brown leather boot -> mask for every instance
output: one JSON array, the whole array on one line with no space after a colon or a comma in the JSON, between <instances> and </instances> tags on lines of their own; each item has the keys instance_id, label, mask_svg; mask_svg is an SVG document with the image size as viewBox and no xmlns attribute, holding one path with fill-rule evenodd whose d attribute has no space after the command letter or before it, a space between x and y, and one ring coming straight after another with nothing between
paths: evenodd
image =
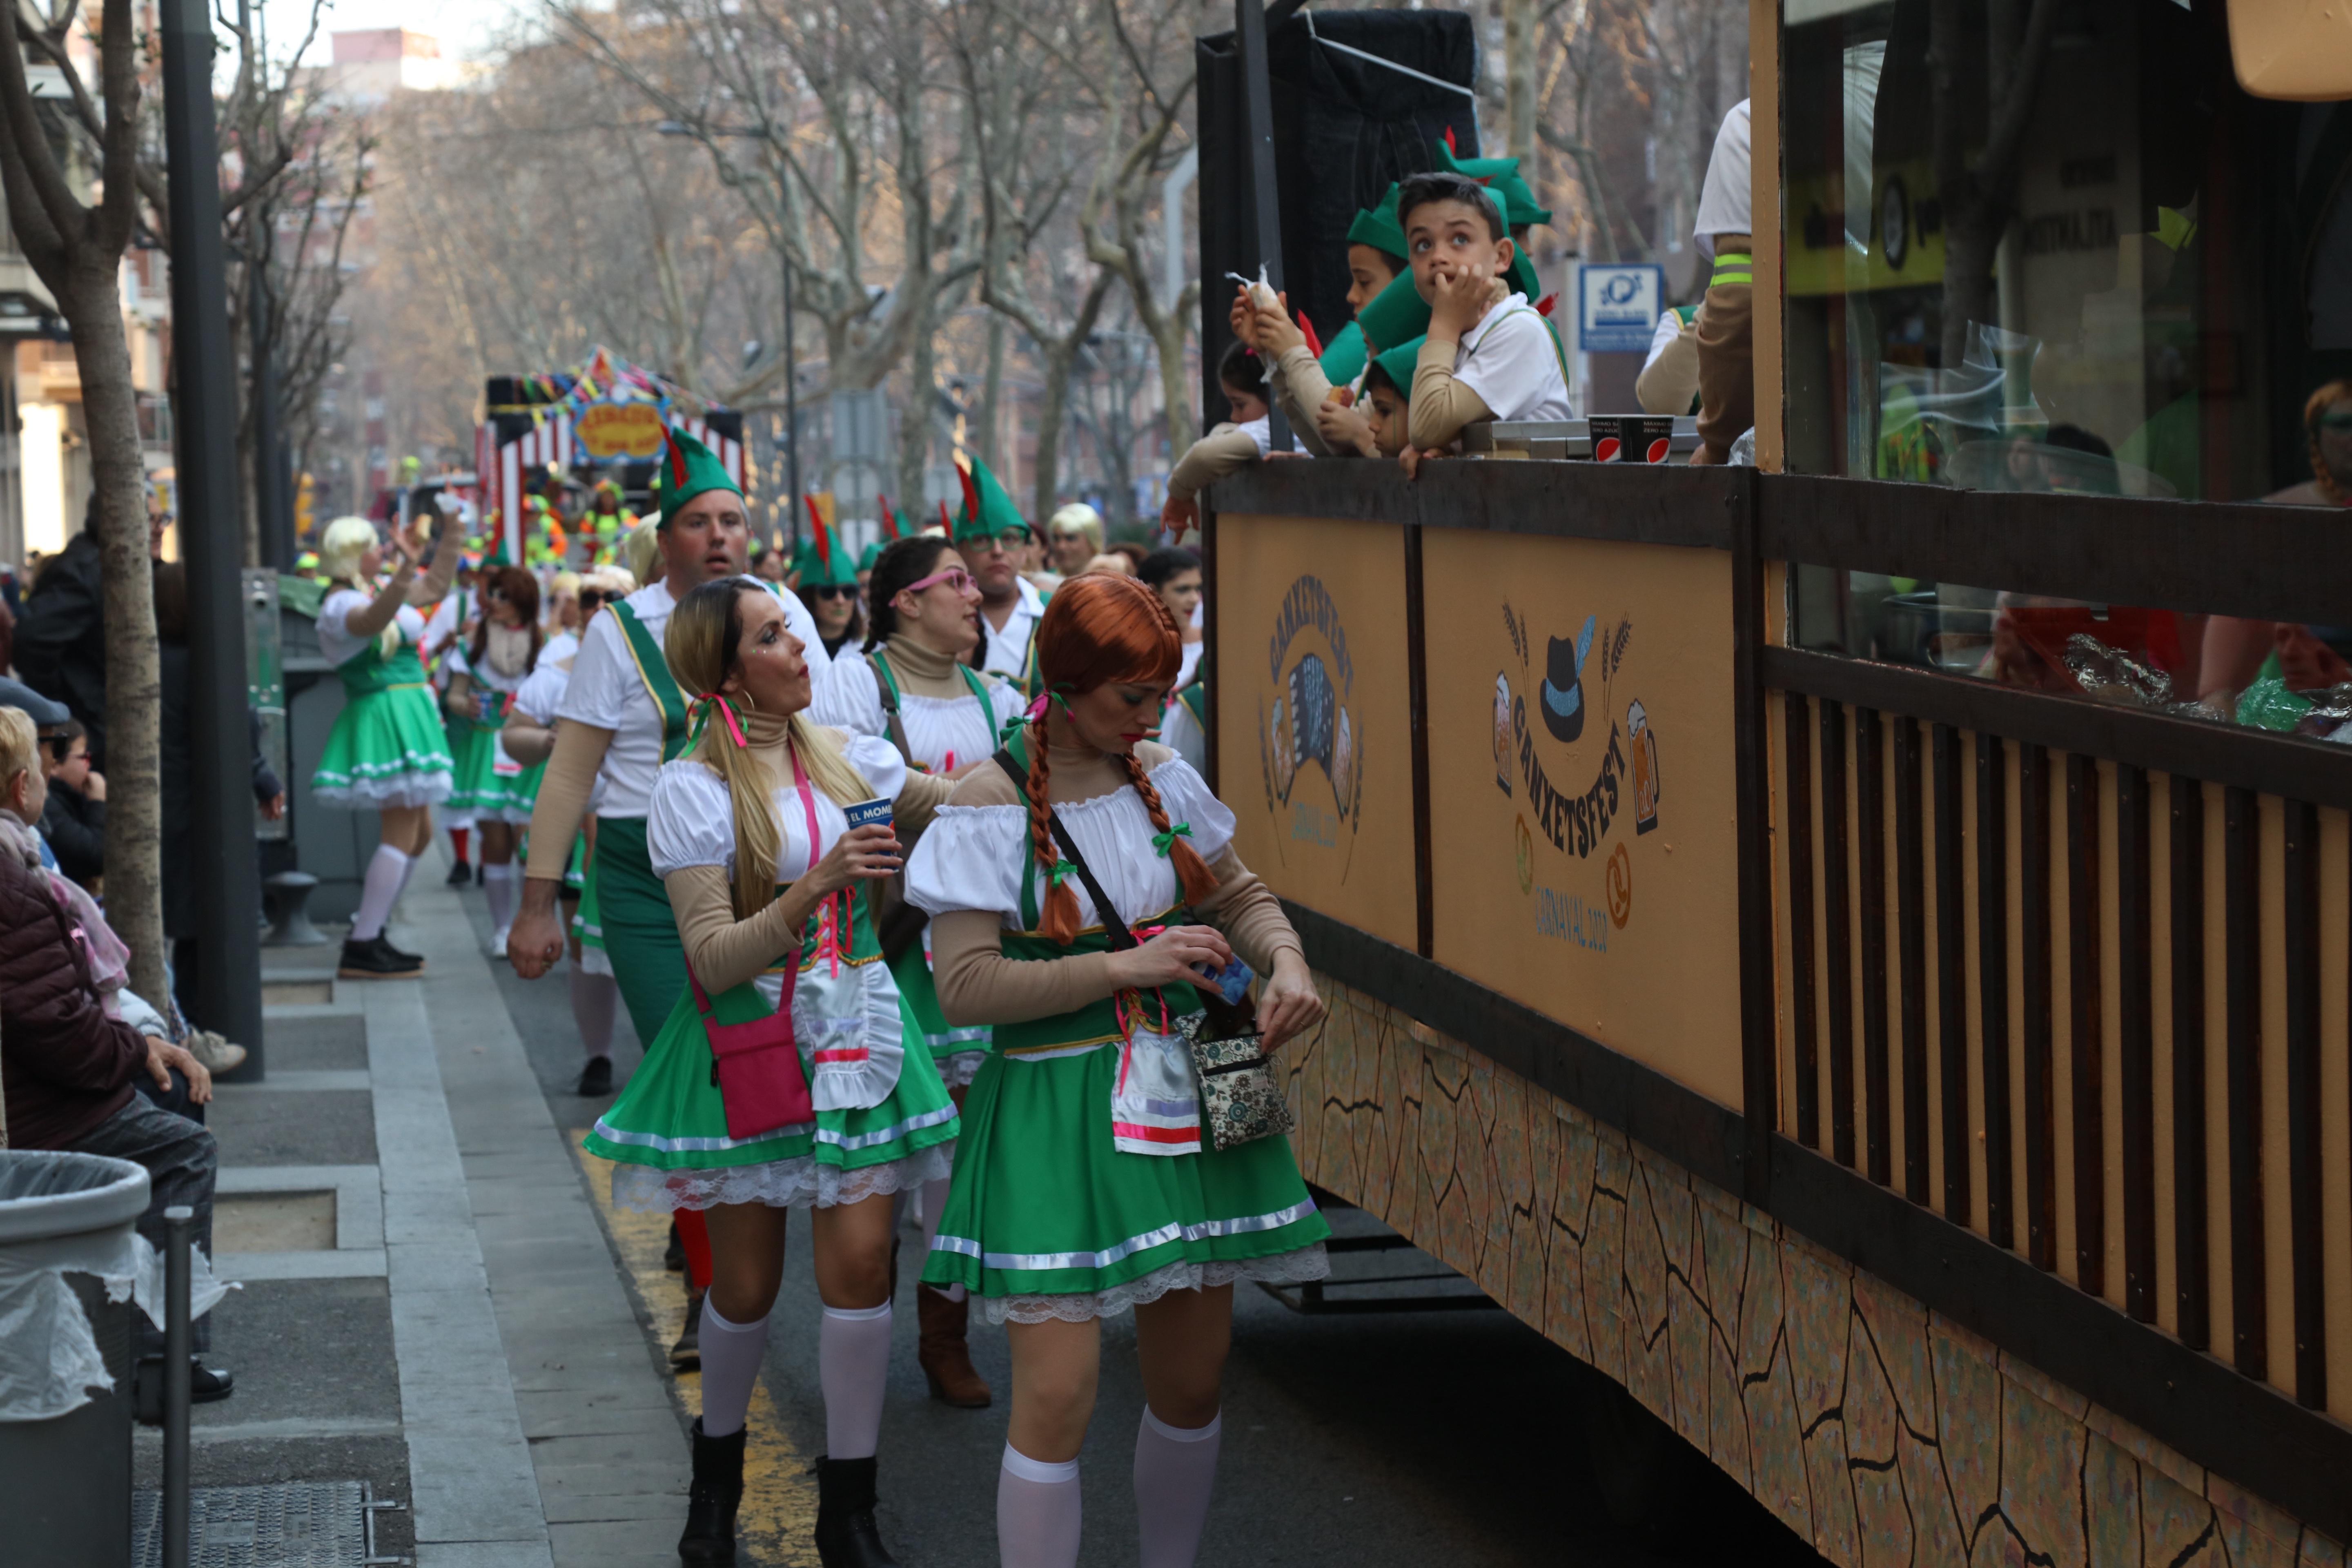
<instances>
[{"instance_id":1,"label":"brown leather boot","mask_svg":"<svg viewBox=\"0 0 2352 1568\"><path fill-rule=\"evenodd\" d=\"M967 1343L969 1300L953 1300L928 1285L919 1283L916 1288L919 1326L919 1362L928 1379L931 1396L960 1409L985 1408L992 1403L991 1390L971 1363Z\"/></svg>"}]
</instances>

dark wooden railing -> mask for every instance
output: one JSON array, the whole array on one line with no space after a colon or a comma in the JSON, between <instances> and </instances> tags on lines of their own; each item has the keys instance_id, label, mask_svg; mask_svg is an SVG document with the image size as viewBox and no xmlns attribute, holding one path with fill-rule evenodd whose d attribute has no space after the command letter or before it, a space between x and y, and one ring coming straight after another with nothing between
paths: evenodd
<instances>
[{"instance_id":1,"label":"dark wooden railing","mask_svg":"<svg viewBox=\"0 0 2352 1568\"><path fill-rule=\"evenodd\" d=\"M2326 1289L2352 1262L2352 1109L2344 992L2352 968L2352 748L1787 647L1789 565L1892 574L2107 603L2298 621L2352 622L2352 524L2316 510L2014 495L1718 470L1497 461L1438 465L1410 485L1388 464L1267 463L1214 488L1209 531L1213 616L1217 514L1346 519L1402 527L1410 563L1423 530L1463 528L1724 551L1734 560L1744 1105L1726 1107L1429 959L1381 940L1322 911L1296 910L1318 968L1455 1037L1763 1207L1784 1224L2340 1540L2352 1535L2352 1305ZM1419 599L1405 614L1413 647L1415 763L1427 775ZM1423 910L1429 881L1426 821L1415 826Z\"/></svg>"}]
</instances>

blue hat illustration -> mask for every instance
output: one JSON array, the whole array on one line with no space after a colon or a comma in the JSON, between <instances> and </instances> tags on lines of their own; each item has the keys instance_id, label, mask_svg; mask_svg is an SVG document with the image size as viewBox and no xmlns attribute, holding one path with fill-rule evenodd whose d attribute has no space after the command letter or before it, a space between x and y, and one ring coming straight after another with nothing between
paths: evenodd
<instances>
[{"instance_id":1,"label":"blue hat illustration","mask_svg":"<svg viewBox=\"0 0 2352 1568\"><path fill-rule=\"evenodd\" d=\"M1565 639L1554 637L1549 640L1547 673L1540 689L1544 723L1553 737L1564 742L1574 742L1580 736L1586 718L1580 682L1581 671L1595 636L1595 617L1589 616L1572 646Z\"/></svg>"}]
</instances>

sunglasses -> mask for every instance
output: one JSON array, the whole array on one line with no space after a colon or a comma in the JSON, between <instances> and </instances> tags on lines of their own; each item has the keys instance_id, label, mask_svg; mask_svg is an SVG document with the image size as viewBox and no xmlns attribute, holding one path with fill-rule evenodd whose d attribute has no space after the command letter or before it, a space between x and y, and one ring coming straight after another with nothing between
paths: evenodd
<instances>
[{"instance_id":1,"label":"sunglasses","mask_svg":"<svg viewBox=\"0 0 2352 1568\"><path fill-rule=\"evenodd\" d=\"M856 584L824 584L812 586L808 591L815 598L827 600L839 599L854 599L859 591Z\"/></svg>"},{"instance_id":2,"label":"sunglasses","mask_svg":"<svg viewBox=\"0 0 2352 1568\"><path fill-rule=\"evenodd\" d=\"M578 603L583 610L593 610L620 596L592 589L582 591L578 595Z\"/></svg>"},{"instance_id":3,"label":"sunglasses","mask_svg":"<svg viewBox=\"0 0 2352 1568\"><path fill-rule=\"evenodd\" d=\"M938 572L908 584L900 592L919 593L935 584L947 583L960 595L968 590L976 590L976 581L969 572L960 567Z\"/></svg>"}]
</instances>

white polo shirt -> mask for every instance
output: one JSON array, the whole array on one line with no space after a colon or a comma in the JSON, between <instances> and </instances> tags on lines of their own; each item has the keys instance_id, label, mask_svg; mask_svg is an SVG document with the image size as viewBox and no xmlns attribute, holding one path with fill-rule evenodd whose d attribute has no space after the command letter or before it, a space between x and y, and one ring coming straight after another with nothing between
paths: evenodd
<instances>
[{"instance_id":1,"label":"white polo shirt","mask_svg":"<svg viewBox=\"0 0 2352 1568\"><path fill-rule=\"evenodd\" d=\"M654 784L663 762L663 720L640 674L617 616L599 614L589 624L572 668L571 679L555 716L614 731L600 771L597 816L640 819L648 814ZM831 663L813 616L793 593L776 593L789 628L803 642L813 678L812 720L830 723ZM658 647L677 602L659 579L624 600ZM740 581L775 593L775 585L747 574Z\"/></svg>"},{"instance_id":2,"label":"white polo shirt","mask_svg":"<svg viewBox=\"0 0 2352 1568\"><path fill-rule=\"evenodd\" d=\"M1573 417L1558 351L1548 324L1521 294L1515 291L1487 312L1457 344L1454 377L1483 400L1496 421L1558 421Z\"/></svg>"},{"instance_id":3,"label":"white polo shirt","mask_svg":"<svg viewBox=\"0 0 2352 1568\"><path fill-rule=\"evenodd\" d=\"M1016 575L1014 581L1019 601L1001 630L994 626L982 606L982 629L987 641L982 668L1018 682L1026 673L1029 650L1035 627L1044 612L1045 598L1032 584Z\"/></svg>"}]
</instances>

